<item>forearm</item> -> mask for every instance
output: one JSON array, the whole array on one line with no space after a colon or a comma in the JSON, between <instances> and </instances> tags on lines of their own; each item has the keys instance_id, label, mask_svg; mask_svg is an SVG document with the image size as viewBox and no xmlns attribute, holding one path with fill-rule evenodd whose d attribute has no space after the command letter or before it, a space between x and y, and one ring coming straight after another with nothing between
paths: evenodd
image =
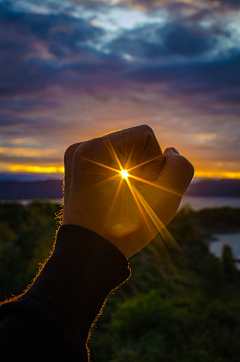
<instances>
[{"instance_id":1,"label":"forearm","mask_svg":"<svg viewBox=\"0 0 240 362\"><path fill-rule=\"evenodd\" d=\"M86 342L91 325L98 314L109 292L127 279L130 274L127 261L121 253L112 245L94 233L78 226L67 226L60 227L54 252L31 287L24 295L14 302L8 303L0 308L0 315L3 325L9 317L16 313L16 315L26 316L25 320L33 321L32 328L37 324L41 326L41 330L45 330L58 338L62 349L65 342L66 349L82 349ZM0 323L0 334L2 332Z\"/></svg>"}]
</instances>

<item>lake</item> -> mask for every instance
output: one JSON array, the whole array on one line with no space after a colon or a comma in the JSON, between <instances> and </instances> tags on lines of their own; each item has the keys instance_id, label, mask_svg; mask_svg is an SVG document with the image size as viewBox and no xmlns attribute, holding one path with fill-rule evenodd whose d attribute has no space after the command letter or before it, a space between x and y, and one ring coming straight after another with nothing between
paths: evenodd
<instances>
[{"instance_id":1,"label":"lake","mask_svg":"<svg viewBox=\"0 0 240 362\"><path fill-rule=\"evenodd\" d=\"M199 210L205 208L221 207L228 206L236 208L240 208L240 198L226 197L188 197L184 196L181 202L180 207L180 208L186 204L190 205L191 208L195 210Z\"/></svg>"},{"instance_id":2,"label":"lake","mask_svg":"<svg viewBox=\"0 0 240 362\"><path fill-rule=\"evenodd\" d=\"M217 240L210 243L209 248L210 251L218 257L222 256L221 255L222 246L225 244L229 244L231 246L233 254L235 258L240 260L240 233L236 233L234 234L218 234L213 236L215 236ZM237 262L237 267L240 268L240 262Z\"/></svg>"},{"instance_id":3,"label":"lake","mask_svg":"<svg viewBox=\"0 0 240 362\"><path fill-rule=\"evenodd\" d=\"M214 197L184 197L180 205L180 208L185 205L188 204L191 208L195 210L199 210L205 208L221 207L228 206L236 208L240 208L240 198ZM218 257L222 256L221 255L221 250L223 245L227 243L232 247L233 254L236 259L240 259L240 233L235 233L233 234L218 234L214 235L217 241L212 241L209 246L209 250ZM240 270L240 262L235 264ZM239 224L240 226L240 219Z\"/></svg>"}]
</instances>

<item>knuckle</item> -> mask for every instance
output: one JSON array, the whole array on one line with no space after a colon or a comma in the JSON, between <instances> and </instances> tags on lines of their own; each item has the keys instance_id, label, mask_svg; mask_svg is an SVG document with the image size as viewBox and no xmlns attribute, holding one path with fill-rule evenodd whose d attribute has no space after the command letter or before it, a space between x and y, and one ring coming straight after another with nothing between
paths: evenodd
<instances>
[{"instance_id":1,"label":"knuckle","mask_svg":"<svg viewBox=\"0 0 240 362\"><path fill-rule=\"evenodd\" d=\"M100 139L93 139L82 143L80 147L76 150L76 154L79 155L86 155L96 148L99 141L98 140Z\"/></svg>"},{"instance_id":2,"label":"knuckle","mask_svg":"<svg viewBox=\"0 0 240 362\"><path fill-rule=\"evenodd\" d=\"M192 164L183 156L179 155L179 160L181 167L184 171L187 171L190 175L192 178L194 174L194 168Z\"/></svg>"},{"instance_id":3,"label":"knuckle","mask_svg":"<svg viewBox=\"0 0 240 362\"><path fill-rule=\"evenodd\" d=\"M75 152L77 148L81 143L76 143L71 145L66 149L66 150L64 154L64 161L65 163L71 160L72 159Z\"/></svg>"},{"instance_id":4,"label":"knuckle","mask_svg":"<svg viewBox=\"0 0 240 362\"><path fill-rule=\"evenodd\" d=\"M138 126L139 130L142 132L147 133L153 135L151 134L155 134L154 133L151 127L145 124Z\"/></svg>"},{"instance_id":5,"label":"knuckle","mask_svg":"<svg viewBox=\"0 0 240 362\"><path fill-rule=\"evenodd\" d=\"M153 130L150 126L146 125L143 125L139 126L139 127L143 137L144 138L148 139L152 144L153 141L155 145L159 143L158 142Z\"/></svg>"},{"instance_id":6,"label":"knuckle","mask_svg":"<svg viewBox=\"0 0 240 362\"><path fill-rule=\"evenodd\" d=\"M97 161L101 160L106 153L107 151L106 144L104 148L102 137L98 138L96 138L82 143L81 146L76 149L74 153L74 162L80 162L85 163L84 159L90 159L93 161Z\"/></svg>"}]
</instances>

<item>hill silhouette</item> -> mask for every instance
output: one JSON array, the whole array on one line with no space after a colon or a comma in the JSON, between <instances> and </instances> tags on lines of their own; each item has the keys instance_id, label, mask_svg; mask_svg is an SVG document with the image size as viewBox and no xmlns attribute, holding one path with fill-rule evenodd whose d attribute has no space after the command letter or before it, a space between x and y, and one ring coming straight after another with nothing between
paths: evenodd
<instances>
[{"instance_id":1,"label":"hill silhouette","mask_svg":"<svg viewBox=\"0 0 240 362\"><path fill-rule=\"evenodd\" d=\"M44 181L25 182L19 181L0 181L0 198L3 199L61 199L63 196L62 190L63 184L62 180L48 180ZM203 180L195 183L191 183L185 195L191 196L208 197L240 197L240 180L236 179L225 179L215 180L209 179L211 180Z\"/></svg>"}]
</instances>

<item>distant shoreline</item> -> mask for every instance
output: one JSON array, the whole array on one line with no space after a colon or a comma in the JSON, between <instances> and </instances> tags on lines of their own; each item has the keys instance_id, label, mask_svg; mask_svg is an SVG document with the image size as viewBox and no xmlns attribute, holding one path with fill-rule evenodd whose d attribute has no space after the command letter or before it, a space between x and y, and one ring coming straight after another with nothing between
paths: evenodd
<instances>
[{"instance_id":1,"label":"distant shoreline","mask_svg":"<svg viewBox=\"0 0 240 362\"><path fill-rule=\"evenodd\" d=\"M32 198L26 198L22 199L16 198L17 199L11 198L1 198L0 200L0 204L5 204L5 203L9 204L14 203L12 204L16 203L19 204L26 205L30 203L35 201L42 202L49 202L62 204L63 203L63 199L56 199Z\"/></svg>"},{"instance_id":2,"label":"distant shoreline","mask_svg":"<svg viewBox=\"0 0 240 362\"><path fill-rule=\"evenodd\" d=\"M190 196L192 197L183 197L179 209L185 205L189 205L192 209L196 211L207 208L215 208L215 207L219 208L223 207L240 208L240 197L227 197L229 196L221 197L207 196L209 197ZM18 203L24 205L26 205L34 201L46 202L50 202L62 204L63 202L63 198L32 198L0 198L0 204L9 203L7 204L14 203Z\"/></svg>"},{"instance_id":3,"label":"distant shoreline","mask_svg":"<svg viewBox=\"0 0 240 362\"><path fill-rule=\"evenodd\" d=\"M232 208L240 208L240 197L219 196L206 196L202 197L198 196L193 196L189 197L183 197L182 202L181 200L180 208L186 205L188 205L194 210L200 210L206 208L217 208L226 207L228 206Z\"/></svg>"}]
</instances>

